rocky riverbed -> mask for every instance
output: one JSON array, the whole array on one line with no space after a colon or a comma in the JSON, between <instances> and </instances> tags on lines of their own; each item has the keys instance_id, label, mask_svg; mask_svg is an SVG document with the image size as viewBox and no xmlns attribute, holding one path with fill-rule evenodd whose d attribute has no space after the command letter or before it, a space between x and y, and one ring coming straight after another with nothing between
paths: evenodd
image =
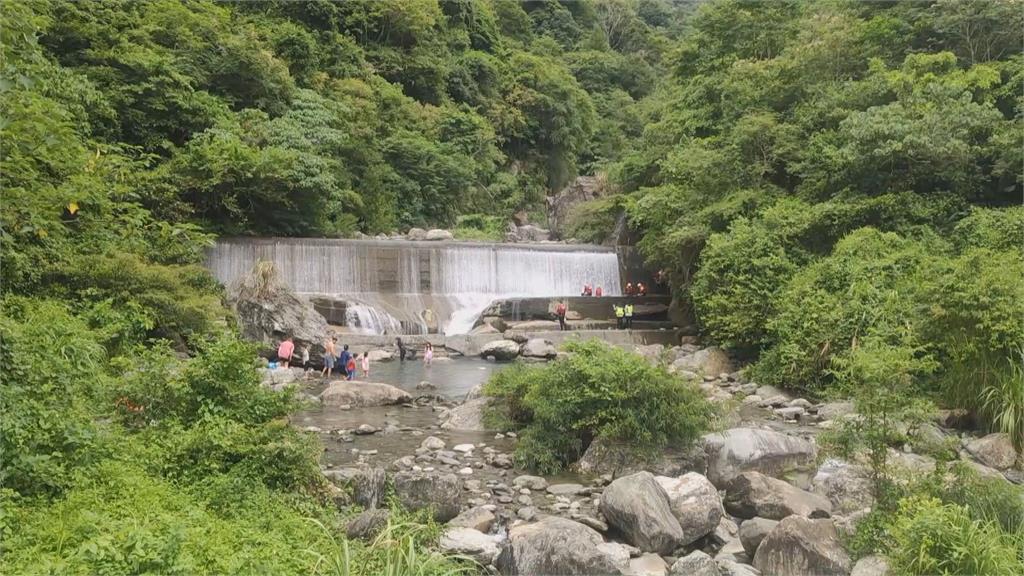
<instances>
[{"instance_id":1,"label":"rocky riverbed","mask_svg":"<svg viewBox=\"0 0 1024 576\"><path fill-rule=\"evenodd\" d=\"M815 403L745 379L722 350L687 345L667 349L656 345L636 350L654 361L666 361L673 371L698 381L706 396L723 405L726 416L720 430L706 435L693 447L671 447L652 461L637 461L629 446L596 440L572 472L556 477L539 477L516 467L512 455L518 438L508 431L486 430L478 415L486 401L475 388L464 394L466 381L454 386L443 383L404 383L393 389L316 381L302 383L306 394L322 403L293 417L294 425L321 435L325 448L324 475L366 509L349 527L350 537L369 537L386 521L387 512L380 509L389 480L399 501L411 509L429 508L446 529L439 545L446 552L466 555L503 574L682 574L714 575L885 574L885 560L874 556L852 563L840 541L872 507L867 469L857 464L821 458L815 436L841 419L855 417L849 402ZM929 442L956 447L964 461L985 475L1021 483L1018 456L1005 436L995 434L979 437L954 430L964 415L945 412L928 429ZM892 461L911 475L934 470L937 465L919 446L908 446L892 453Z\"/></svg>"}]
</instances>

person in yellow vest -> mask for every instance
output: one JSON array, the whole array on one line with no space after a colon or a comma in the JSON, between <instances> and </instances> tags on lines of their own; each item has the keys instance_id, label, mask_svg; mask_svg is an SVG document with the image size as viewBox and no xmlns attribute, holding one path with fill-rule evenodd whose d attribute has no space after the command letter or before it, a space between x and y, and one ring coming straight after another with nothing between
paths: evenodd
<instances>
[{"instance_id":1,"label":"person in yellow vest","mask_svg":"<svg viewBox=\"0 0 1024 576\"><path fill-rule=\"evenodd\" d=\"M627 303L624 308L624 313L625 325L626 329L632 329L633 305L629 303Z\"/></svg>"},{"instance_id":2,"label":"person in yellow vest","mask_svg":"<svg viewBox=\"0 0 1024 576\"><path fill-rule=\"evenodd\" d=\"M623 306L613 305L614 312L616 317L617 325L617 329L622 329L624 321L624 314L625 312Z\"/></svg>"}]
</instances>

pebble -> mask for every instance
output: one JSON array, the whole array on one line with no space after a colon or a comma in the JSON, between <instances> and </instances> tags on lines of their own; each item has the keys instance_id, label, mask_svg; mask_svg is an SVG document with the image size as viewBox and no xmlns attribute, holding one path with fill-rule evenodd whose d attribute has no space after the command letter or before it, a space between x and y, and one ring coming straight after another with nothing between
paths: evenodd
<instances>
[{"instance_id":1,"label":"pebble","mask_svg":"<svg viewBox=\"0 0 1024 576\"><path fill-rule=\"evenodd\" d=\"M459 470L459 474L464 475L470 475L473 473L473 469L468 467L464 467Z\"/></svg>"},{"instance_id":2,"label":"pebble","mask_svg":"<svg viewBox=\"0 0 1024 576\"><path fill-rule=\"evenodd\" d=\"M474 449L474 444L460 444L453 447L454 451L462 453L471 453Z\"/></svg>"}]
</instances>

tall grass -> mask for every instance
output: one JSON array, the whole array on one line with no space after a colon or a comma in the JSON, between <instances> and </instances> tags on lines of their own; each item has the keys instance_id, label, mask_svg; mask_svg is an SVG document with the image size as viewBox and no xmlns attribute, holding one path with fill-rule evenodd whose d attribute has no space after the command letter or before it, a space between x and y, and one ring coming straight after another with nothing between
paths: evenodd
<instances>
[{"instance_id":1,"label":"tall grass","mask_svg":"<svg viewBox=\"0 0 1024 576\"><path fill-rule=\"evenodd\" d=\"M1009 354L988 350L979 350L972 344L966 342L955 347L957 353L953 354L943 378L942 386L947 402L953 406L966 408L975 412L984 426L993 431L1006 433L1019 451L1024 447L1024 344L1019 345Z\"/></svg>"}]
</instances>

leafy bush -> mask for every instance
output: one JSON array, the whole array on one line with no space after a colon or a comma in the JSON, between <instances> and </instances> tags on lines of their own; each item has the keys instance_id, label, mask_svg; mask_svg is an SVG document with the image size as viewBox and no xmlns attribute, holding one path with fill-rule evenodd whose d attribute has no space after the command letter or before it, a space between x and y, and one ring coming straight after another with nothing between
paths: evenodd
<instances>
[{"instance_id":1,"label":"leafy bush","mask_svg":"<svg viewBox=\"0 0 1024 576\"><path fill-rule=\"evenodd\" d=\"M990 574L1019 574L1024 572L1024 565L1011 537L1001 532L996 524L973 519L967 508L954 504L943 504L939 499L914 497L902 502L890 528L892 543L887 554L894 572L902 574L958 574L967 575Z\"/></svg>"},{"instance_id":2,"label":"leafy bush","mask_svg":"<svg viewBox=\"0 0 1024 576\"><path fill-rule=\"evenodd\" d=\"M501 241L505 232L505 220L498 216L492 216L481 214L466 214L458 217L453 233L454 237L458 239L469 240L489 241L494 242Z\"/></svg>"},{"instance_id":3,"label":"leafy bush","mask_svg":"<svg viewBox=\"0 0 1024 576\"><path fill-rule=\"evenodd\" d=\"M709 428L714 415L713 409L694 385L670 375L663 366L653 366L640 356L593 340L567 343L568 358L540 367L513 366L494 376L484 387L484 393L498 398L498 407L493 410L523 429L523 435L516 452L517 459L527 467L544 472L555 472L576 461L596 437L628 441L639 452L651 452L671 443L687 445Z\"/></svg>"}]
</instances>

